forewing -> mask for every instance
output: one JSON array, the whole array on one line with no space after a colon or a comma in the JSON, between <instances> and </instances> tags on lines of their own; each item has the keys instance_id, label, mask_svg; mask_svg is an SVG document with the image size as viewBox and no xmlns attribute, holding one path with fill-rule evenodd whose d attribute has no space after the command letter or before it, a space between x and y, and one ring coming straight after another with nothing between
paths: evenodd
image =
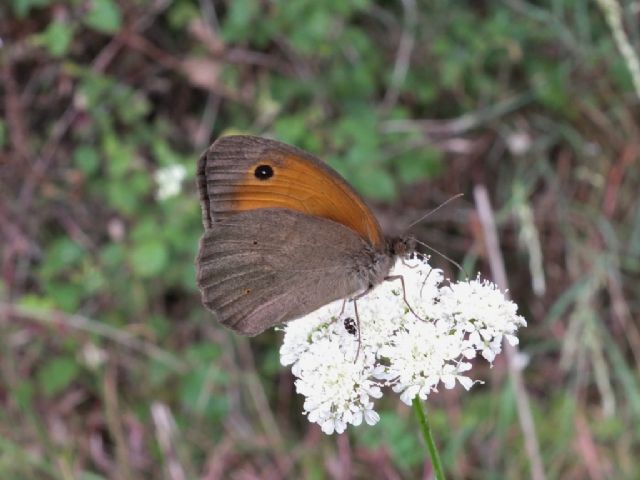
<instances>
[{"instance_id":1,"label":"forewing","mask_svg":"<svg viewBox=\"0 0 640 480\"><path fill-rule=\"evenodd\" d=\"M201 157L198 166L198 182L205 228L212 228L213 224L239 212L264 208L285 208L318 217L329 219L347 226L375 247L380 248L383 241L381 229L375 217L360 196L331 168L315 157L304 151L277 141L257 137L240 135L220 137ZM256 176L256 167L269 166L273 174L267 178Z\"/></svg>"},{"instance_id":2,"label":"forewing","mask_svg":"<svg viewBox=\"0 0 640 480\"><path fill-rule=\"evenodd\" d=\"M349 229L335 222L285 209L264 209L243 212L217 223L214 228L207 230L201 240L197 261L197 280L205 306L216 314L222 324L242 334L255 335L270 327L304 315L331 301L349 296L363 287L360 272L370 257L367 251L368 247L363 239Z\"/></svg>"}]
</instances>

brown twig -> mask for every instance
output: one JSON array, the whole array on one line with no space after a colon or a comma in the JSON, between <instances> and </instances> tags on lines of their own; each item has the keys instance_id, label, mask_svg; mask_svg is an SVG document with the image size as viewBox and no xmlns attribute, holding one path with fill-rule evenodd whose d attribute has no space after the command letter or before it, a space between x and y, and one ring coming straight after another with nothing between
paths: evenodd
<instances>
[{"instance_id":1,"label":"brown twig","mask_svg":"<svg viewBox=\"0 0 640 480\"><path fill-rule=\"evenodd\" d=\"M178 452L176 446L176 438L177 434L175 421L168 406L159 402L154 402L151 406L151 415L155 425L156 437L166 463L167 477L171 480L186 480L187 476L178 456Z\"/></svg>"},{"instance_id":2,"label":"brown twig","mask_svg":"<svg viewBox=\"0 0 640 480\"><path fill-rule=\"evenodd\" d=\"M417 8L415 0L402 0L403 12L403 28L395 59L394 67L392 72L390 84L386 92L382 102L383 108L387 109L394 106L397 102L400 90L405 80L409 67L412 53L415 43L415 30L418 20Z\"/></svg>"},{"instance_id":3,"label":"brown twig","mask_svg":"<svg viewBox=\"0 0 640 480\"><path fill-rule=\"evenodd\" d=\"M640 331L634 320L628 303L625 298L623 286L620 277L619 271L611 269L607 276L607 287L611 300L612 313L615 319L619 324L621 332L624 332L624 336L629 344L631 353L640 372Z\"/></svg>"},{"instance_id":4,"label":"brown twig","mask_svg":"<svg viewBox=\"0 0 640 480\"><path fill-rule=\"evenodd\" d=\"M582 414L576 417L575 423L576 429L576 440L575 447L579 456L584 461L584 466L591 480L599 480L607 478L611 478L611 471L607 471L607 463L599 456L595 442L586 420Z\"/></svg>"},{"instance_id":5,"label":"brown twig","mask_svg":"<svg viewBox=\"0 0 640 480\"><path fill-rule=\"evenodd\" d=\"M620 188L625 177L625 172L629 172L629 168L638 158L638 147L634 144L629 144L622 152L619 158L611 167L608 172L605 191L603 197L602 208L604 215L611 219L614 215L618 204Z\"/></svg>"},{"instance_id":6,"label":"brown twig","mask_svg":"<svg viewBox=\"0 0 640 480\"><path fill-rule=\"evenodd\" d=\"M535 97L530 90L523 93L453 119L443 120L426 119L410 120L405 119L399 120L389 120L381 124L381 132L387 134L413 132L418 131L423 132L425 136L432 138L442 138L459 136L479 127L487 122L496 120L525 106L533 101Z\"/></svg>"},{"instance_id":7,"label":"brown twig","mask_svg":"<svg viewBox=\"0 0 640 480\"><path fill-rule=\"evenodd\" d=\"M103 398L105 406L106 422L114 442L116 463L115 462L116 477L125 480L133 479L129 455L129 448L121 418L122 417L119 405L119 397L117 388L118 382L116 368L112 366L108 368L103 381Z\"/></svg>"},{"instance_id":8,"label":"brown twig","mask_svg":"<svg viewBox=\"0 0 640 480\"><path fill-rule=\"evenodd\" d=\"M523 379L521 369L517 361L518 349L507 342L504 342L510 378L514 389L519 420L524 437L525 445L530 464L530 472L532 480L542 480L546 479L540 452L539 444L528 395ZM493 279L507 297L508 283L504 262L499 244L497 229L493 212L486 187L478 183L473 190L476 207L481 224Z\"/></svg>"},{"instance_id":9,"label":"brown twig","mask_svg":"<svg viewBox=\"0 0 640 480\"><path fill-rule=\"evenodd\" d=\"M28 160L31 156L27 138L27 130L23 114L23 110L18 91L18 87L14 78L10 56L7 54L0 54L0 73L5 93L5 115L9 132L9 140L13 151L16 157L13 161L23 162Z\"/></svg>"},{"instance_id":10,"label":"brown twig","mask_svg":"<svg viewBox=\"0 0 640 480\"><path fill-rule=\"evenodd\" d=\"M338 471L334 478L347 480L352 478L352 453L348 435L338 435L336 440L338 452Z\"/></svg>"},{"instance_id":11,"label":"brown twig","mask_svg":"<svg viewBox=\"0 0 640 480\"><path fill-rule=\"evenodd\" d=\"M71 315L60 311L36 309L0 301L0 319L12 318L17 319L26 319L50 326L62 325L71 329L83 331L98 335L125 346L130 349L144 354L161 362L168 367L178 372L183 372L186 368L186 364L169 353L146 341L140 339L124 331L103 323L78 314Z\"/></svg>"},{"instance_id":12,"label":"brown twig","mask_svg":"<svg viewBox=\"0 0 640 480\"><path fill-rule=\"evenodd\" d=\"M235 343L237 347L238 357L240 359L245 375L245 385L250 396L253 401L256 412L271 446L277 452L285 452L284 443L284 439L268 402L266 394L257 374L254 358L249 344L247 338L237 338ZM276 455L276 461L280 470L283 471L289 467L287 465L288 461L286 455Z\"/></svg>"}]
</instances>

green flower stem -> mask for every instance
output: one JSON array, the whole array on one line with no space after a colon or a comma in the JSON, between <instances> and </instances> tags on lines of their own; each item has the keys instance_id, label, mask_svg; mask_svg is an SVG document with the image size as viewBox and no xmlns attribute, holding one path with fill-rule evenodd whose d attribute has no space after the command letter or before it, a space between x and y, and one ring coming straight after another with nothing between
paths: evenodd
<instances>
[{"instance_id":1,"label":"green flower stem","mask_svg":"<svg viewBox=\"0 0 640 480\"><path fill-rule=\"evenodd\" d=\"M430 425L426 416L420 400L418 396L413 399L412 403L421 427L423 436L428 448L436 480L445 480L444 474L439 454L432 435Z\"/></svg>"}]
</instances>

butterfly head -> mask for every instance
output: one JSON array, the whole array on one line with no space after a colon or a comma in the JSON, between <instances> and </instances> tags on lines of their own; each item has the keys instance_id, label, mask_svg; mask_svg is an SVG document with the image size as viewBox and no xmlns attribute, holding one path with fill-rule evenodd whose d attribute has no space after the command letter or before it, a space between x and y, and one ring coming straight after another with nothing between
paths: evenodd
<instances>
[{"instance_id":1,"label":"butterfly head","mask_svg":"<svg viewBox=\"0 0 640 480\"><path fill-rule=\"evenodd\" d=\"M399 257L403 257L408 255L414 252L416 248L416 240L412 237L399 237L389 238L387 241L387 250L390 256Z\"/></svg>"}]
</instances>

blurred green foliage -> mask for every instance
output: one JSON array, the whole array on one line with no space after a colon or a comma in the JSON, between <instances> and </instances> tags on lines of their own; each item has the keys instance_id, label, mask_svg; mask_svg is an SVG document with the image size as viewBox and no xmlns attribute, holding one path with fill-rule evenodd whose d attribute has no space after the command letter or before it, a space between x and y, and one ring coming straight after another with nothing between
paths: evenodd
<instances>
[{"instance_id":1,"label":"blurred green foliage","mask_svg":"<svg viewBox=\"0 0 640 480\"><path fill-rule=\"evenodd\" d=\"M637 162L637 107L627 69L595 4L584 0L422 1L325 0L261 1L10 0L0 5L2 95L21 104L21 119L2 101L0 144L3 165L20 165L2 176L2 200L23 241L6 240L0 298L16 306L21 321L2 322L2 407L0 414L0 478L160 478L175 459L192 479L223 464L227 474L278 472L287 478L327 478L345 449L308 426L289 376L279 370L277 333L268 333L248 343L219 329L201 305L195 286L193 260L202 229L194 178L197 155L218 135L235 132L269 135L320 155L375 204L395 204L398 217L407 206L421 211L460 191L469 192L478 177L489 184L498 207L513 293L532 325L523 346L533 359L528 374L548 478L586 477L580 448L592 444L604 478L638 478L640 470L635 454L640 442L640 390L631 334L611 328L609 284L637 277L640 266L640 219L637 206L637 172L619 186L618 213L603 214L611 163L628 151ZM429 410L450 478L527 478L528 467L511 388L485 371L488 384L467 395L434 397ZM403 478L417 478L425 457L409 408L385 403L379 425L351 430L353 478L363 478L383 464ZM514 239L527 226L512 217L522 205L535 211L533 230L542 242L549 290L543 299L531 294L528 258L533 239ZM443 228L442 250L476 269L481 265L470 212ZM158 199L155 172L179 164L188 172L177 197ZM174 452L162 445L163 432L149 406L167 404L174 416ZM636 23L628 21L631 40L640 38ZM525 137L524 147L513 147L514 132ZM45 165L44 176L33 175L37 161ZM400 48L403 41L413 46L405 59ZM637 301L626 308L637 317ZM5 81L12 76L17 92Z\"/></svg>"}]
</instances>

